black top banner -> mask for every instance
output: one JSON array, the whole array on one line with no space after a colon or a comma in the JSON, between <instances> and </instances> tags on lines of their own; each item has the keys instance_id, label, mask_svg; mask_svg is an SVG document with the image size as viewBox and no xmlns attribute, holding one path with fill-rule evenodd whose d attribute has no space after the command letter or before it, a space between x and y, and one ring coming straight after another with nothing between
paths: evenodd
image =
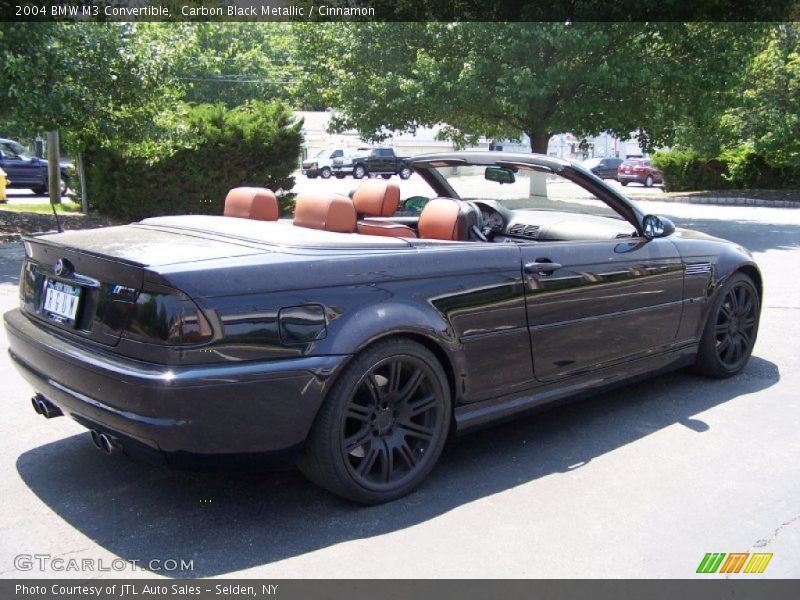
<instances>
[{"instance_id":1,"label":"black top banner","mask_svg":"<svg viewBox=\"0 0 800 600\"><path fill-rule=\"evenodd\" d=\"M480 0L313 0L256 2L251 0L65 0L61 2L20 0L1 0L0 5L0 22L52 21L100 22L105 21L309 21L320 22L343 21L470 21L503 22L523 21L538 22L633 22L656 21L688 22L693 21L754 21L771 22L800 20L800 0Z\"/></svg>"}]
</instances>

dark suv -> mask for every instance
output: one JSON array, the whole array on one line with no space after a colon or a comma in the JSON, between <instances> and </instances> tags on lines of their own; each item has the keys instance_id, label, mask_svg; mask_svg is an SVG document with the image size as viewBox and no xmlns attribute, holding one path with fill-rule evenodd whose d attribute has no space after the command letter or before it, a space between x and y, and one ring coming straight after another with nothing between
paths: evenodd
<instances>
[{"instance_id":1,"label":"dark suv","mask_svg":"<svg viewBox=\"0 0 800 600\"><path fill-rule=\"evenodd\" d=\"M663 183L663 176L661 171L656 167L652 165L649 159L640 158L626 159L619 167L616 178L624 187L630 182L634 182L642 184L647 187L651 187L654 184L659 184Z\"/></svg>"},{"instance_id":2,"label":"dark suv","mask_svg":"<svg viewBox=\"0 0 800 600\"><path fill-rule=\"evenodd\" d=\"M0 168L6 172L9 182L8 188L30 189L37 194L46 194L48 189L48 165L47 161L31 155L23 145L13 140L0 138ZM66 194L69 184L69 171L72 165L62 162L60 166L60 192L62 196Z\"/></svg>"},{"instance_id":3,"label":"dark suv","mask_svg":"<svg viewBox=\"0 0 800 600\"><path fill-rule=\"evenodd\" d=\"M618 158L610 157L601 158L599 157L584 160L581 164L583 167L589 170L596 175L604 179L612 179L616 178L618 167L622 164L623 160Z\"/></svg>"}]
</instances>

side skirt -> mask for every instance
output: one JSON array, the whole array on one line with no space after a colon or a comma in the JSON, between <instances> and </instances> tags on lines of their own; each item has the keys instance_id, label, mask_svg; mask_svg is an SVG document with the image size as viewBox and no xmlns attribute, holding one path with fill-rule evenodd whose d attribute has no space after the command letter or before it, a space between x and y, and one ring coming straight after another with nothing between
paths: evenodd
<instances>
[{"instance_id":1,"label":"side skirt","mask_svg":"<svg viewBox=\"0 0 800 600\"><path fill-rule=\"evenodd\" d=\"M657 355L603 369L578 377L571 378L513 394L457 407L454 415L456 427L455 433L459 435L493 424L523 415L537 412L562 404L578 400L693 364L698 350L697 343Z\"/></svg>"}]
</instances>

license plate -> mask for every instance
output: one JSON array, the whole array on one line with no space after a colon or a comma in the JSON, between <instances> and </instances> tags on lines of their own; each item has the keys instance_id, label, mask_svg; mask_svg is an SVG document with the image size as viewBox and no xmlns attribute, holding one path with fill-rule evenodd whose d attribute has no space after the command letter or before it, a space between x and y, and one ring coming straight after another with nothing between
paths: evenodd
<instances>
[{"instance_id":1,"label":"license plate","mask_svg":"<svg viewBox=\"0 0 800 600\"><path fill-rule=\"evenodd\" d=\"M44 301L42 306L43 312L48 318L59 323L65 323L73 326L75 325L81 294L81 288L59 281L46 279L44 290Z\"/></svg>"}]
</instances>

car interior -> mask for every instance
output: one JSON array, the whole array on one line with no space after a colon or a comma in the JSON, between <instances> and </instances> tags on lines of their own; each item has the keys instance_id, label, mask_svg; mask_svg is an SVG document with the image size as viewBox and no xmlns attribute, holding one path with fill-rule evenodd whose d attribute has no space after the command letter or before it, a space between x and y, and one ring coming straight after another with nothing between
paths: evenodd
<instances>
[{"instance_id":1,"label":"car interior","mask_svg":"<svg viewBox=\"0 0 800 600\"><path fill-rule=\"evenodd\" d=\"M349 196L322 192L302 193L297 196L292 224L296 227L331 232L390 238L470 242L519 243L535 241L568 241L630 238L639 236L633 226L625 220L565 210L569 203L552 203L553 208L538 210L508 208L514 203L483 199L467 200L449 197L414 198L422 207L418 215L398 214L401 204L400 186L395 182L379 179L365 179ZM265 221L278 221L279 209L275 194L266 188L240 187L231 190L225 200L224 216Z\"/></svg>"}]
</instances>

